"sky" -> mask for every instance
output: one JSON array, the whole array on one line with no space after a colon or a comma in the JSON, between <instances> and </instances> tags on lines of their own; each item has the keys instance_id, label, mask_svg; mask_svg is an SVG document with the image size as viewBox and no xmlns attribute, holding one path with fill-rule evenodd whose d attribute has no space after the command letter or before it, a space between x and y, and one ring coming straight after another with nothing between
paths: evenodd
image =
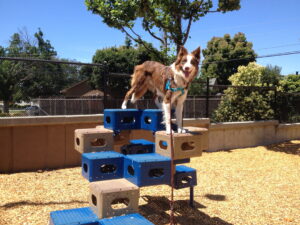
<instances>
[{"instance_id":1,"label":"sky","mask_svg":"<svg viewBox=\"0 0 300 225\"><path fill-rule=\"evenodd\" d=\"M83 0L0 0L0 45L5 47L9 45L9 40L13 33L26 29L29 34L33 35L40 27L43 32L45 39L49 40L57 52L59 57L82 62L92 62L92 58L96 50L108 47L117 46L124 44L125 35L120 31L109 27L103 23L101 17L93 14L87 10ZM245 33L247 40L253 43L253 50L260 56L300 50L300 0L241 0L241 10L225 13L212 13L193 23L190 34L191 38L187 42L185 46L189 51L196 49L200 45L202 49L207 47L207 42L213 37L223 37L225 33L233 36L238 32ZM285 75L300 71L300 54L284 56L258 59L258 63L265 66L269 64L274 66L276 65L282 67L282 74ZM157 42L147 35L139 25L134 28L148 41L157 46Z\"/></svg>"}]
</instances>

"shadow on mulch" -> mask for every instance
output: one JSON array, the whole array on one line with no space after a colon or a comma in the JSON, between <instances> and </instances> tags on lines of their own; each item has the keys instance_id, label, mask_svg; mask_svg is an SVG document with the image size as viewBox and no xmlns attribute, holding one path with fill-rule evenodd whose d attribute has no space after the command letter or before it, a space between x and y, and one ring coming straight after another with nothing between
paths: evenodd
<instances>
[{"instance_id":1,"label":"shadow on mulch","mask_svg":"<svg viewBox=\"0 0 300 225\"><path fill-rule=\"evenodd\" d=\"M226 200L226 196L222 195L209 194L205 194L207 195L203 196L211 200L218 201L225 201Z\"/></svg>"},{"instance_id":2,"label":"shadow on mulch","mask_svg":"<svg viewBox=\"0 0 300 225\"><path fill-rule=\"evenodd\" d=\"M65 204L82 203L87 203L87 201L83 201L73 200L75 201L63 202L45 202L47 203L41 202L37 202L25 201L13 202L5 204L1 206L0 207L1 208L8 209L17 207L21 207L27 205L31 205L35 206L40 205L53 205L60 204L58 205Z\"/></svg>"},{"instance_id":3,"label":"shadow on mulch","mask_svg":"<svg viewBox=\"0 0 300 225\"><path fill-rule=\"evenodd\" d=\"M211 217L198 209L205 208L207 207L197 202L194 202L194 208L189 207L189 200L178 200L174 202L174 209L175 221L177 224L186 225L233 225L217 217ZM163 196L159 197L147 196L142 196L142 198L148 203L139 207L139 212L150 221L156 225L169 224L170 220L170 215L166 211L170 209L170 205L168 198Z\"/></svg>"},{"instance_id":4,"label":"shadow on mulch","mask_svg":"<svg viewBox=\"0 0 300 225\"><path fill-rule=\"evenodd\" d=\"M288 141L278 144L273 144L265 147L269 150L277 152L283 152L289 154L297 155L300 156L300 143L294 143L292 141Z\"/></svg>"}]
</instances>

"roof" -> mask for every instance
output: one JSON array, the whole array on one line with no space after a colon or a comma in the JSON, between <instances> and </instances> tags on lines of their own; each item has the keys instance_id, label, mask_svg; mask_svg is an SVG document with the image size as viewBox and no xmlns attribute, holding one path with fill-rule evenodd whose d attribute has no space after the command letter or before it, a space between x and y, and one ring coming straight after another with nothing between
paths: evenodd
<instances>
[{"instance_id":1,"label":"roof","mask_svg":"<svg viewBox=\"0 0 300 225\"><path fill-rule=\"evenodd\" d=\"M104 96L104 93L102 91L98 90L93 90L89 91L82 95L82 97L93 97L91 96L96 97L100 97Z\"/></svg>"}]
</instances>

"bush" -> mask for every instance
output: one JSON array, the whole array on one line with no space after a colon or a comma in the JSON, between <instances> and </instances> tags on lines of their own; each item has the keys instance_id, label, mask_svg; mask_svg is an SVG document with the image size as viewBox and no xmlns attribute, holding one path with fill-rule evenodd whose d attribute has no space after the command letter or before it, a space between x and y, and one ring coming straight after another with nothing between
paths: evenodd
<instances>
[{"instance_id":1,"label":"bush","mask_svg":"<svg viewBox=\"0 0 300 225\"><path fill-rule=\"evenodd\" d=\"M258 120L267 120L275 118L275 113L273 109L274 95L274 90L258 88L266 85L264 82L265 78L264 75L266 74L264 70L265 68L255 63L251 63L247 66L240 66L237 73L232 75L229 79L234 86L244 86L240 88L238 87L231 87L224 91L225 96L222 97L221 102L218 107L215 111L212 116L212 121L217 122L247 121Z\"/></svg>"}]
</instances>

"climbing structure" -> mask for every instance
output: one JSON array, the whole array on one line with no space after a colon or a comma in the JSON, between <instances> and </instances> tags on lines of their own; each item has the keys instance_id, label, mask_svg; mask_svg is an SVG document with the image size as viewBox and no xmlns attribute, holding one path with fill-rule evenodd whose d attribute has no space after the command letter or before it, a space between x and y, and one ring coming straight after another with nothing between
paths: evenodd
<instances>
[{"instance_id":1,"label":"climbing structure","mask_svg":"<svg viewBox=\"0 0 300 225\"><path fill-rule=\"evenodd\" d=\"M184 134L174 133L173 138L174 153L173 161L176 167L171 169L171 151L170 135L166 134L164 130L162 111L153 109L145 110L127 109L129 110L114 109L104 110L104 126L99 126L89 129L79 129L75 130L75 149L82 154L82 175L90 182L88 199L90 207L81 208L56 211L50 213L50 225L69 225L73 224L90 225L104 225L115 224L130 225L141 224L145 225L149 224L153 224L138 213L138 207L140 192L140 187L166 184L171 186L171 176L173 176L174 184L174 189L190 188L190 203L192 206L193 200L193 188L197 183L196 170L184 165L176 165L189 162L191 157L196 157L201 156L203 150L207 149L208 143L208 134L207 129L195 127L187 127L188 132ZM132 130L134 129L142 129L152 131L155 136L155 143L143 139L131 140L127 143L123 143L119 148L114 149L114 145L120 145L120 133L126 130ZM173 175L171 171L175 171Z\"/></svg>"}]
</instances>

